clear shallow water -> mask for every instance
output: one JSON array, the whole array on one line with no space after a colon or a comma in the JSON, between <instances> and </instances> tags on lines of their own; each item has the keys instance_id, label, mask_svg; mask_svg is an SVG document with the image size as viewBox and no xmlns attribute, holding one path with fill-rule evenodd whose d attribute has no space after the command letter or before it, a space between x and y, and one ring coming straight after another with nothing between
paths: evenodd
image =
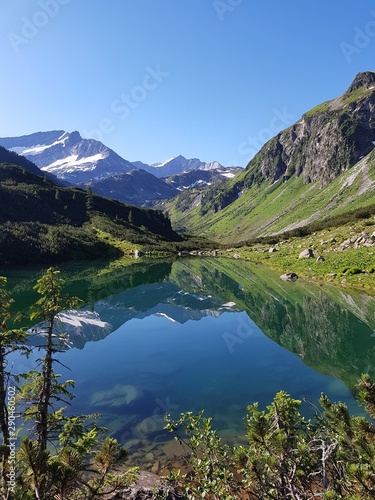
<instances>
[{"instance_id":1,"label":"clear shallow water","mask_svg":"<svg viewBox=\"0 0 375 500\"><path fill-rule=\"evenodd\" d=\"M247 405L257 400L262 408L270 403L277 391L284 390L299 400L305 396L316 405L322 391L332 399L346 402L354 413L361 412L349 390L362 371L373 371L375 347L374 328L374 300L361 294L351 295L328 287L324 289L303 283L282 283L273 272L242 262L208 259L155 264L150 267L142 265L106 273L96 267L86 271L78 266L73 270L65 269L70 293L80 294L89 304L80 311L68 312L66 326L73 346L59 357L71 371L58 367L64 378L72 378L76 381L75 398L71 411L75 413L101 412L103 424L130 452L135 461L154 463L157 458L161 463L177 452L167 444L171 437L163 431L163 416L166 411L177 417L180 412L205 410L222 435L235 442L244 434L244 419ZM17 296L25 302L29 301L31 275L19 277L17 272L9 272L9 279ZM18 370L27 368L25 361L19 361ZM304 404L303 411L311 415L310 407Z\"/></svg>"}]
</instances>

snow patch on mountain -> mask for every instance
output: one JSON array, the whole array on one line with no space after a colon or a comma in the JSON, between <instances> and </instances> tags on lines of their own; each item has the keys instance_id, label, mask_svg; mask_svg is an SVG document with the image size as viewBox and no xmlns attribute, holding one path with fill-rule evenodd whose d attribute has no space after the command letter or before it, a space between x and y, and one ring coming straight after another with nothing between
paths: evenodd
<instances>
[{"instance_id":1,"label":"snow patch on mountain","mask_svg":"<svg viewBox=\"0 0 375 500\"><path fill-rule=\"evenodd\" d=\"M0 144L9 149L23 155L35 163L40 169L53 174L59 178L75 184L80 184L95 179L99 179L128 172L134 168L132 164L98 141L91 139L83 139L77 131L70 133L63 131L55 131L51 132L42 132L14 138L0 138Z\"/></svg>"},{"instance_id":2,"label":"snow patch on mountain","mask_svg":"<svg viewBox=\"0 0 375 500\"><path fill-rule=\"evenodd\" d=\"M43 170L53 173L57 175L62 168L64 169L65 173L74 173L78 166L81 171L86 171L84 172L95 170L97 162L106 158L106 155L102 153L97 154L89 157L78 159L80 155L72 155L68 157L63 159L57 160L48 166L43 168Z\"/></svg>"},{"instance_id":3,"label":"snow patch on mountain","mask_svg":"<svg viewBox=\"0 0 375 500\"><path fill-rule=\"evenodd\" d=\"M173 157L171 157L167 160L161 163L156 163L151 165L152 167L157 168L163 167L167 164L173 160L174 160L175 157L171 156Z\"/></svg>"},{"instance_id":4,"label":"snow patch on mountain","mask_svg":"<svg viewBox=\"0 0 375 500\"><path fill-rule=\"evenodd\" d=\"M36 151L40 152L50 146L48 146L39 144L34 146L33 147L28 149L24 147L15 147L9 148L9 150L21 155L26 156L26 154L33 154L34 151Z\"/></svg>"}]
</instances>

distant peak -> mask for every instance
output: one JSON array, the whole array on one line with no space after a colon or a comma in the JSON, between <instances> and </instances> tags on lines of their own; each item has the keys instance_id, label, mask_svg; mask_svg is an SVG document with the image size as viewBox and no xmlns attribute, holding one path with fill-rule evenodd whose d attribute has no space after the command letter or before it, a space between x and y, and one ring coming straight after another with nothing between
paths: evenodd
<instances>
[{"instance_id":1,"label":"distant peak","mask_svg":"<svg viewBox=\"0 0 375 500\"><path fill-rule=\"evenodd\" d=\"M79 132L77 131L73 131L73 132L69 134L71 140L77 141L77 142L82 140L82 138Z\"/></svg>"},{"instance_id":2,"label":"distant peak","mask_svg":"<svg viewBox=\"0 0 375 500\"><path fill-rule=\"evenodd\" d=\"M70 133L65 131L63 131L61 136L59 138L58 136L57 142L61 142L64 143L69 142L69 144L73 144L81 141L83 139L78 131L74 131Z\"/></svg>"},{"instance_id":3,"label":"distant peak","mask_svg":"<svg viewBox=\"0 0 375 500\"><path fill-rule=\"evenodd\" d=\"M370 71L366 72L362 72L357 74L354 80L348 90L349 93L360 88L364 86L369 87L375 85L375 72L373 71Z\"/></svg>"},{"instance_id":4,"label":"distant peak","mask_svg":"<svg viewBox=\"0 0 375 500\"><path fill-rule=\"evenodd\" d=\"M175 159L175 157L171 156L173 157L171 157L165 161L161 163L156 163L152 165L152 166L157 168L165 166L166 164Z\"/></svg>"}]
</instances>

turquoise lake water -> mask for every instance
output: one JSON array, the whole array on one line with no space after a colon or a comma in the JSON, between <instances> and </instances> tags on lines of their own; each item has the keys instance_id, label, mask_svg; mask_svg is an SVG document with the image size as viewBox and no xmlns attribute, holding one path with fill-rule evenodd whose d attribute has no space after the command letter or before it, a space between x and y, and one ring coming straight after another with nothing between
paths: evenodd
<instances>
[{"instance_id":1,"label":"turquoise lake water","mask_svg":"<svg viewBox=\"0 0 375 500\"><path fill-rule=\"evenodd\" d=\"M70 370L59 366L57 370L65 378L73 378L76 382L74 403L70 411L76 413L102 413L102 422L140 464L147 453L150 464L158 458L161 463L168 458L170 436L163 429L163 416L166 411L176 417L182 412L204 410L225 439L236 443L244 433L244 420L247 405L257 400L262 408L271 402L276 392L283 389L297 399L307 398L316 405L322 391L333 400L346 402L354 413L362 413L350 390L362 371L373 372L375 367L374 299L361 293L353 294L330 287L319 287L302 282L284 283L271 271L243 262L208 259L133 265L128 268L103 271L100 267L62 266L62 274L67 278L67 292L81 296L85 304L82 310L63 312L64 329L69 335L69 347L59 357ZM33 270L10 270L7 275L17 302L25 305L35 299L30 285L38 274ZM36 351L29 360L16 359L17 371L28 368L39 355ZM303 402L302 410L307 416L312 416L312 407Z\"/></svg>"}]
</instances>

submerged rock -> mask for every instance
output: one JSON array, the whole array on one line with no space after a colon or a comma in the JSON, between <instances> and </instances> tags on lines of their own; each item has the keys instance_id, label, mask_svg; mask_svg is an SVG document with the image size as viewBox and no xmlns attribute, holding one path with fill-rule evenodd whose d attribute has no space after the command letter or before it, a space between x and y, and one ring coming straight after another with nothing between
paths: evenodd
<instances>
[{"instance_id":1,"label":"submerged rock","mask_svg":"<svg viewBox=\"0 0 375 500\"><path fill-rule=\"evenodd\" d=\"M135 429L138 435L147 436L163 430L165 423L164 417L161 415L154 415L146 418L138 424L137 424Z\"/></svg>"},{"instance_id":2,"label":"submerged rock","mask_svg":"<svg viewBox=\"0 0 375 500\"><path fill-rule=\"evenodd\" d=\"M133 453L137 450L142 446L142 443L140 439L139 439L133 438L135 439L130 439L130 440L124 443L123 447L128 451Z\"/></svg>"},{"instance_id":3,"label":"submerged rock","mask_svg":"<svg viewBox=\"0 0 375 500\"><path fill-rule=\"evenodd\" d=\"M143 392L134 386L132 385L122 385L118 384L111 389L107 390L98 391L93 394L91 398L91 405L96 406L119 407L119 406L128 405L132 402L143 397Z\"/></svg>"}]
</instances>

